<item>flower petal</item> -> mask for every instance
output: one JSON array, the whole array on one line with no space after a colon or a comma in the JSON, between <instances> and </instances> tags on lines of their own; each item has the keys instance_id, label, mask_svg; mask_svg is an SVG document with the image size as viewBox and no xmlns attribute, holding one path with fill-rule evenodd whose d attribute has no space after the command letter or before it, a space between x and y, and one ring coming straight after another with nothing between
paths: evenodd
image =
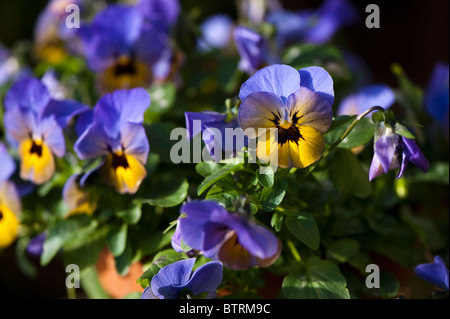
<instances>
[{"instance_id":1,"label":"flower petal","mask_svg":"<svg viewBox=\"0 0 450 319\"><path fill-rule=\"evenodd\" d=\"M16 166L14 161L11 156L10 156L6 147L1 141L0 143L0 168L1 166L0 175L0 184L9 179L12 174L14 173Z\"/></svg>"},{"instance_id":2,"label":"flower petal","mask_svg":"<svg viewBox=\"0 0 450 319\"><path fill-rule=\"evenodd\" d=\"M4 103L6 110L13 108L22 108L31 110L39 114L41 113L50 100L50 95L47 89L44 84L37 79L33 78L25 78L17 82L10 88L5 97Z\"/></svg>"},{"instance_id":3,"label":"flower petal","mask_svg":"<svg viewBox=\"0 0 450 319\"><path fill-rule=\"evenodd\" d=\"M178 286L185 285L188 281L191 275L192 269L195 263L195 258L188 258L190 259L181 260L168 265L161 269L152 279L150 285L154 294L161 299L179 299L181 290Z\"/></svg>"},{"instance_id":4,"label":"flower petal","mask_svg":"<svg viewBox=\"0 0 450 319\"><path fill-rule=\"evenodd\" d=\"M312 91L317 93L323 97L331 106L334 102L334 96L333 81L330 75L326 70L321 67L311 66L299 70L300 78L300 86L308 88Z\"/></svg>"},{"instance_id":5,"label":"flower petal","mask_svg":"<svg viewBox=\"0 0 450 319\"><path fill-rule=\"evenodd\" d=\"M196 269L188 283L188 288L194 297L197 295L207 292L209 292L208 298L211 298L215 296L215 292L218 287L222 281L223 277L223 266L221 262L215 261L211 261L201 266Z\"/></svg>"},{"instance_id":6,"label":"flower petal","mask_svg":"<svg viewBox=\"0 0 450 319\"><path fill-rule=\"evenodd\" d=\"M297 70L287 65L274 64L266 67L254 73L241 87L239 94L239 98L243 101L252 93L257 92L267 92L272 93L280 97L282 101L286 101L287 97L298 89L300 85L300 75Z\"/></svg>"},{"instance_id":7,"label":"flower petal","mask_svg":"<svg viewBox=\"0 0 450 319\"><path fill-rule=\"evenodd\" d=\"M435 262L431 263L421 264L415 267L415 272L417 276L442 289L448 292L449 288L449 274L448 269L443 261L435 258Z\"/></svg>"},{"instance_id":8,"label":"flower petal","mask_svg":"<svg viewBox=\"0 0 450 319\"><path fill-rule=\"evenodd\" d=\"M42 118L48 117L53 115L59 126L62 128L66 127L71 119L75 116L83 112L88 110L88 107L78 102L69 100L57 100L51 99L45 108L42 114Z\"/></svg>"},{"instance_id":9,"label":"flower petal","mask_svg":"<svg viewBox=\"0 0 450 319\"><path fill-rule=\"evenodd\" d=\"M238 118L240 127L249 138L254 138L265 132L258 129L263 129L276 127L278 123L282 123L285 118L285 108L281 99L273 93L265 92L254 92L246 97L239 107L239 111Z\"/></svg>"},{"instance_id":10,"label":"flower petal","mask_svg":"<svg viewBox=\"0 0 450 319\"><path fill-rule=\"evenodd\" d=\"M386 85L380 84L375 84L363 88L355 94L350 95L343 99L338 109L338 115L354 115L359 114L374 106L380 106L387 110L394 102L395 98L394 93L390 87Z\"/></svg>"},{"instance_id":11,"label":"flower petal","mask_svg":"<svg viewBox=\"0 0 450 319\"><path fill-rule=\"evenodd\" d=\"M287 101L287 107L288 117L292 123L299 125L306 125L312 127L323 134L327 132L332 122L333 114L331 105L320 93L314 92L307 88L301 86L297 91L290 95ZM297 122L293 120L298 119Z\"/></svg>"},{"instance_id":12,"label":"flower petal","mask_svg":"<svg viewBox=\"0 0 450 319\"><path fill-rule=\"evenodd\" d=\"M142 163L145 164L147 161L150 148L147 136L144 128L141 124L137 124L129 122L122 124L121 133L121 144L124 149L126 154L131 155L137 159Z\"/></svg>"},{"instance_id":13,"label":"flower petal","mask_svg":"<svg viewBox=\"0 0 450 319\"><path fill-rule=\"evenodd\" d=\"M102 124L100 123L96 123L92 125L79 137L74 146L74 149L80 159L84 159L96 157L108 154L110 149L113 149L119 145L119 143L117 140L113 139L106 133Z\"/></svg>"}]
</instances>

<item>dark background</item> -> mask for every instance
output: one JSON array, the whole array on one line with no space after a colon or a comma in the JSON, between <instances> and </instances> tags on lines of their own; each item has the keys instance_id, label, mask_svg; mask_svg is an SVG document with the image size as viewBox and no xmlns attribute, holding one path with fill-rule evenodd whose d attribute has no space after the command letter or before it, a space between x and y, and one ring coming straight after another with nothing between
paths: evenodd
<instances>
[{"instance_id":1,"label":"dark background","mask_svg":"<svg viewBox=\"0 0 450 319\"><path fill-rule=\"evenodd\" d=\"M425 87L429 79L434 64L438 61L449 62L449 0L442 0L422 1L418 0L402 1L369 1L353 0L361 14L361 20L357 25L346 28L340 31L340 36L345 36L349 49L360 55L367 63L374 73L374 80L396 87L397 81L390 69L391 64L395 62L400 63L412 81L421 87ZM19 296L28 296L28 298L63 298L65 294L64 284L66 275L62 266L55 261L45 268L39 268L39 275L37 279L31 280L22 275L14 263L14 244L3 252L0 261L0 298ZM45 7L47 0L16 0L12 1L0 0L0 43L11 48L18 40L32 40L34 24L40 11ZM183 10L189 10L196 6L201 8L201 16L206 17L215 13L227 13L233 17L237 17L233 1L181 0ZM365 6L370 3L375 3L380 7L381 29L368 29L365 25ZM293 10L318 7L322 2L321 0L281 0L286 9ZM31 261L38 267L38 260Z\"/></svg>"},{"instance_id":2,"label":"dark background","mask_svg":"<svg viewBox=\"0 0 450 319\"><path fill-rule=\"evenodd\" d=\"M356 0L352 1L358 8L361 14L361 21L356 25L341 30L340 34L345 34L350 48L364 58L374 73L374 80L396 86L396 80L390 70L390 65L394 62L400 63L413 81L422 87L426 85L434 65L438 61L449 62L449 0L424 1L420 0L398 0L394 1L382 0ZM0 5L0 42L7 46L12 46L18 39L32 39L34 24L39 13L45 6L48 0L21 0L9 1L1 0ZM201 8L201 14L204 18L210 14L224 12L236 18L235 1L181 0L183 10L189 10L194 7ZM365 8L370 3L378 4L380 11L381 29L368 29L365 25L365 19L367 15ZM286 9L293 10L308 8L317 8L323 0L282 0L281 2Z\"/></svg>"}]
</instances>

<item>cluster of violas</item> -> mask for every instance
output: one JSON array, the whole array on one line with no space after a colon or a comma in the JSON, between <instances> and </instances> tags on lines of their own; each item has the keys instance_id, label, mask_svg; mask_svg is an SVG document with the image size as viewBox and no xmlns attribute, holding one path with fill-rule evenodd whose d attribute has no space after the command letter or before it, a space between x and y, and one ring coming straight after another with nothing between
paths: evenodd
<instances>
[{"instance_id":1,"label":"cluster of violas","mask_svg":"<svg viewBox=\"0 0 450 319\"><path fill-rule=\"evenodd\" d=\"M151 103L147 88L153 83L172 79L177 63L169 32L177 20L181 5L175 0L141 0L134 4L114 4L101 9L90 22L83 21L81 29L69 30L64 27L65 7L73 2L83 10L91 5L86 1L52 0L37 22L36 52L43 58L55 62L70 54L83 55L91 71L95 73L97 89L102 95L93 107L57 96L47 82L25 74L16 77L4 100L4 125L8 144L20 163L20 178L38 185L48 182L55 173L55 160L66 155L65 131L69 125L75 125L76 139L73 149L80 160L102 158L100 164L91 170L73 175L66 182L62 195L71 213L94 213L97 204L84 186L90 175L95 171L120 194L135 194L146 175L145 167L150 148L143 124L144 113ZM186 126L191 137L212 127L222 132L227 128L241 128L246 132L265 132L259 129L276 130L278 134L269 136L247 133L249 139L258 138L257 156L261 161L275 163L281 167L306 168L322 157L325 145L324 135L329 129L333 119L334 90L332 77L324 68L313 66L297 70L281 63L275 52L271 52L263 36L245 26L234 26L226 16L216 16L202 24L203 38L199 39L199 50L208 50L225 47L232 38L241 59L238 67L252 76L240 87L239 98L242 102L235 118L215 112L186 112ZM176 298L207 293L210 298L222 280L222 265L239 270L255 266L266 267L274 263L281 251L281 241L269 230L244 211L231 213L215 202L195 200L182 205L172 244L175 251L183 252L182 244L190 246L192 255L200 253L213 260L192 272L195 260L191 258L168 265L153 277L151 284L144 292L143 298ZM341 27L355 19L355 10L348 1L328 0L316 11L297 13L280 10L272 12L267 20L275 26L278 50L293 42L324 43ZM370 180L399 167L398 179L410 162L427 172L428 162L414 140L397 131L392 121L382 120L377 123L374 145L374 155L369 174ZM20 206L20 195L10 179L17 166L4 143L0 145L0 249L9 245L18 237ZM371 84L343 99L337 114L360 114L375 105L387 109L394 103L395 97L391 89L383 84ZM446 86L437 80L429 96L431 113L446 91L448 113L448 66L437 76L447 78ZM201 131L192 131L193 120L201 120ZM215 148L215 140L204 140L211 153Z\"/></svg>"}]
</instances>

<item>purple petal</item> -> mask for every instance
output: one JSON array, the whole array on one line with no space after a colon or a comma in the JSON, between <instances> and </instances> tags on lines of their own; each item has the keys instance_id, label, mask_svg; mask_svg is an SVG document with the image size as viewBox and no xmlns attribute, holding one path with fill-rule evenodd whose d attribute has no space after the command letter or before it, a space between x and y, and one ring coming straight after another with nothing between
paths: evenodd
<instances>
[{"instance_id":1,"label":"purple petal","mask_svg":"<svg viewBox=\"0 0 450 319\"><path fill-rule=\"evenodd\" d=\"M221 283L223 278L223 266L221 262L216 261L212 261L203 265L196 269L188 283L188 287L193 296L195 296L209 291L208 297L211 298L215 296L215 292L218 287Z\"/></svg>"},{"instance_id":2,"label":"purple petal","mask_svg":"<svg viewBox=\"0 0 450 319\"><path fill-rule=\"evenodd\" d=\"M0 143L0 168L1 166L0 175L0 184L9 179L12 174L14 173L16 166L15 162L9 154L7 149L5 145L1 142Z\"/></svg>"},{"instance_id":3,"label":"purple petal","mask_svg":"<svg viewBox=\"0 0 450 319\"><path fill-rule=\"evenodd\" d=\"M99 123L95 123L88 128L79 138L74 145L74 149L80 159L84 159L96 157L101 156L108 154L111 149L114 149L120 145L118 140L111 138L105 131L103 125Z\"/></svg>"},{"instance_id":4,"label":"purple petal","mask_svg":"<svg viewBox=\"0 0 450 319\"><path fill-rule=\"evenodd\" d=\"M394 93L390 87L386 85L380 84L376 84L374 85L366 86L356 93L348 96L344 98L339 106L338 111L338 115L354 115L359 114L374 106L380 106L385 109L387 109L394 103L395 99Z\"/></svg>"},{"instance_id":5,"label":"purple petal","mask_svg":"<svg viewBox=\"0 0 450 319\"><path fill-rule=\"evenodd\" d=\"M268 229L253 222L241 220L237 223L234 223L233 227L236 232L238 239L239 243L253 256L257 257L261 259L266 259L272 257L277 253L279 249L279 245L277 237L270 231Z\"/></svg>"},{"instance_id":6,"label":"purple petal","mask_svg":"<svg viewBox=\"0 0 450 319\"><path fill-rule=\"evenodd\" d=\"M127 122L122 125L121 130L121 144L124 148L126 154L132 155L144 164L147 162L148 155L150 148L147 136L144 128L141 124L137 124L129 122Z\"/></svg>"},{"instance_id":7,"label":"purple petal","mask_svg":"<svg viewBox=\"0 0 450 319\"><path fill-rule=\"evenodd\" d=\"M151 286L148 286L143 292L140 299L159 299L153 292Z\"/></svg>"},{"instance_id":8,"label":"purple petal","mask_svg":"<svg viewBox=\"0 0 450 319\"><path fill-rule=\"evenodd\" d=\"M286 109L282 100L276 94L267 92L254 92L246 97L241 104L239 108L239 112L238 116L239 124L249 138L253 138L263 133L260 129L273 128L277 126L274 121L278 120L281 124L286 118Z\"/></svg>"},{"instance_id":9,"label":"purple petal","mask_svg":"<svg viewBox=\"0 0 450 319\"><path fill-rule=\"evenodd\" d=\"M241 58L239 65L239 69L250 74L252 74L258 70L264 64L265 60L265 54L269 51L269 47L267 42L261 35L254 31L248 28L240 26L237 26L233 32L233 36L235 44Z\"/></svg>"},{"instance_id":10,"label":"purple petal","mask_svg":"<svg viewBox=\"0 0 450 319\"><path fill-rule=\"evenodd\" d=\"M220 224L223 220L227 218L229 214L223 207L216 203L211 201L193 201L185 204L181 209L181 216L179 219L179 225L184 243L197 250L204 250L204 248L214 235L216 235L206 231L205 224L213 222ZM210 224L214 226L218 224Z\"/></svg>"},{"instance_id":11,"label":"purple petal","mask_svg":"<svg viewBox=\"0 0 450 319\"><path fill-rule=\"evenodd\" d=\"M181 246L182 238L181 230L179 226L179 222L177 222L176 228L174 233L172 236L171 241L171 245L172 247L175 251L180 253L184 251Z\"/></svg>"},{"instance_id":12,"label":"purple petal","mask_svg":"<svg viewBox=\"0 0 450 319\"><path fill-rule=\"evenodd\" d=\"M409 161L418 167L425 173L428 171L429 163L420 149L414 139L410 139L402 136L402 147L403 151L401 167L400 171L397 177L401 179Z\"/></svg>"},{"instance_id":13,"label":"purple petal","mask_svg":"<svg viewBox=\"0 0 450 319\"><path fill-rule=\"evenodd\" d=\"M290 44L300 41L304 35L304 33L309 26L308 19L304 15L289 11L285 10L278 10L269 13L267 18L267 22L274 25L276 29L276 38L278 47L282 48Z\"/></svg>"},{"instance_id":14,"label":"purple petal","mask_svg":"<svg viewBox=\"0 0 450 319\"><path fill-rule=\"evenodd\" d=\"M188 258L190 259L181 260L168 265L163 268L152 278L151 283L152 291L158 298L163 299L178 299L181 291L180 287L176 286L184 286L188 282L191 275L192 269L195 263L195 258Z\"/></svg>"},{"instance_id":15,"label":"purple petal","mask_svg":"<svg viewBox=\"0 0 450 319\"><path fill-rule=\"evenodd\" d=\"M58 124L53 115L52 116L46 117L42 119L39 128L39 132L44 142L57 157L62 157L65 153L65 140L64 135L62 129Z\"/></svg>"},{"instance_id":16,"label":"purple petal","mask_svg":"<svg viewBox=\"0 0 450 319\"><path fill-rule=\"evenodd\" d=\"M436 256L433 263L420 264L414 268L415 272L417 276L446 291L450 290L449 289L449 272L447 267L442 259L438 256Z\"/></svg>"},{"instance_id":17,"label":"purple petal","mask_svg":"<svg viewBox=\"0 0 450 319\"><path fill-rule=\"evenodd\" d=\"M188 138L192 138L203 131L206 123L214 123L219 122L224 120L228 116L225 114L221 114L217 112L204 111L202 112L185 112L186 129L188 134ZM200 121L195 123L194 121Z\"/></svg>"},{"instance_id":18,"label":"purple petal","mask_svg":"<svg viewBox=\"0 0 450 319\"><path fill-rule=\"evenodd\" d=\"M178 0L141 0L137 5L137 7L141 13L145 16L146 19L155 24L159 25L163 28L167 30L171 25L175 24L181 11L181 7Z\"/></svg>"},{"instance_id":19,"label":"purple petal","mask_svg":"<svg viewBox=\"0 0 450 319\"><path fill-rule=\"evenodd\" d=\"M89 109L88 107L78 102L69 100L56 100L52 99L47 105L42 113L42 117L47 117L53 114L59 126L63 128L67 126L70 120L75 116Z\"/></svg>"},{"instance_id":20,"label":"purple petal","mask_svg":"<svg viewBox=\"0 0 450 319\"><path fill-rule=\"evenodd\" d=\"M78 137L82 135L85 130L93 123L93 111L92 109L88 109L79 114L75 127L76 134Z\"/></svg>"},{"instance_id":21,"label":"purple petal","mask_svg":"<svg viewBox=\"0 0 450 319\"><path fill-rule=\"evenodd\" d=\"M312 91L317 93L326 99L331 106L334 102L334 94L333 81L329 73L324 69L320 67L315 66L311 66L299 70L300 76L300 86L308 88Z\"/></svg>"},{"instance_id":22,"label":"purple petal","mask_svg":"<svg viewBox=\"0 0 450 319\"><path fill-rule=\"evenodd\" d=\"M37 79L33 78L25 78L17 82L10 88L5 97L4 103L6 110L14 108L23 108L31 110L39 114L41 113L50 100L50 95L47 89L44 84Z\"/></svg>"},{"instance_id":23,"label":"purple petal","mask_svg":"<svg viewBox=\"0 0 450 319\"><path fill-rule=\"evenodd\" d=\"M381 166L386 174L390 168L396 154L397 144L398 146L399 139L398 135L393 133L391 134L384 134L376 141L374 149L379 159Z\"/></svg>"},{"instance_id":24,"label":"purple petal","mask_svg":"<svg viewBox=\"0 0 450 319\"><path fill-rule=\"evenodd\" d=\"M35 257L39 257L42 255L43 249L43 244L46 238L46 232L45 234L44 232L31 239L26 248L27 253L32 256Z\"/></svg>"},{"instance_id":25,"label":"purple petal","mask_svg":"<svg viewBox=\"0 0 450 319\"><path fill-rule=\"evenodd\" d=\"M148 65L152 65L156 63L166 54L170 54L170 40L167 34L160 29L152 25L146 24L142 29L139 37L133 45L133 50L136 54L136 59Z\"/></svg>"},{"instance_id":26,"label":"purple petal","mask_svg":"<svg viewBox=\"0 0 450 319\"><path fill-rule=\"evenodd\" d=\"M249 78L241 87L239 94L239 98L243 101L252 93L257 92L265 92L272 93L280 97L284 102L288 96L297 90L300 86L300 73L295 69L286 65L277 65L279 64L266 67L258 71Z\"/></svg>"},{"instance_id":27,"label":"purple petal","mask_svg":"<svg viewBox=\"0 0 450 319\"><path fill-rule=\"evenodd\" d=\"M106 94L98 101L94 109L93 118L94 122L104 123L106 132L111 136L118 136L122 124L128 121L134 123L142 123L145 110L150 106L150 96L143 88L136 88L129 90L117 90L112 93Z\"/></svg>"},{"instance_id":28,"label":"purple petal","mask_svg":"<svg viewBox=\"0 0 450 319\"><path fill-rule=\"evenodd\" d=\"M38 131L38 126L35 112L31 110L27 110L19 108L10 108L12 109L7 109L4 115L4 123L6 132L9 140L15 144L27 139Z\"/></svg>"},{"instance_id":29,"label":"purple petal","mask_svg":"<svg viewBox=\"0 0 450 319\"><path fill-rule=\"evenodd\" d=\"M433 71L426 88L425 95L425 107L428 112L434 119L438 121L444 125L444 127L448 127L449 111L449 65L442 62L438 62L434 67Z\"/></svg>"}]
</instances>

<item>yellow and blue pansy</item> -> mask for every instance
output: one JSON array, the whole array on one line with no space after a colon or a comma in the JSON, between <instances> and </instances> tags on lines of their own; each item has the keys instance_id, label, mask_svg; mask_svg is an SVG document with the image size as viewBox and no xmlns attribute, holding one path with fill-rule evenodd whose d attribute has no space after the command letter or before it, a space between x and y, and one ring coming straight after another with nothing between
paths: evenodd
<instances>
[{"instance_id":1,"label":"yellow and blue pansy","mask_svg":"<svg viewBox=\"0 0 450 319\"><path fill-rule=\"evenodd\" d=\"M144 165L147 161L149 145L145 130L142 124L144 112L150 104L150 97L145 89L139 88L128 90L117 90L112 93L106 94L98 101L92 112L91 123L82 125L86 128L75 143L74 148L78 156L82 159L100 157L105 157L99 169L100 174L105 183L114 186L118 193L136 193L147 173Z\"/></svg>"},{"instance_id":2,"label":"yellow and blue pansy","mask_svg":"<svg viewBox=\"0 0 450 319\"><path fill-rule=\"evenodd\" d=\"M25 78L16 82L7 93L5 99L5 109L4 120L7 138L10 143L17 148L20 159L20 175L22 179L31 181L36 184L41 184L47 181L53 176L55 169L55 163L54 156L61 157L65 155L65 142L63 129L69 122L72 117L87 109L87 107L77 102L70 100L57 100L52 98L46 86L36 78Z\"/></svg>"}]
</instances>

